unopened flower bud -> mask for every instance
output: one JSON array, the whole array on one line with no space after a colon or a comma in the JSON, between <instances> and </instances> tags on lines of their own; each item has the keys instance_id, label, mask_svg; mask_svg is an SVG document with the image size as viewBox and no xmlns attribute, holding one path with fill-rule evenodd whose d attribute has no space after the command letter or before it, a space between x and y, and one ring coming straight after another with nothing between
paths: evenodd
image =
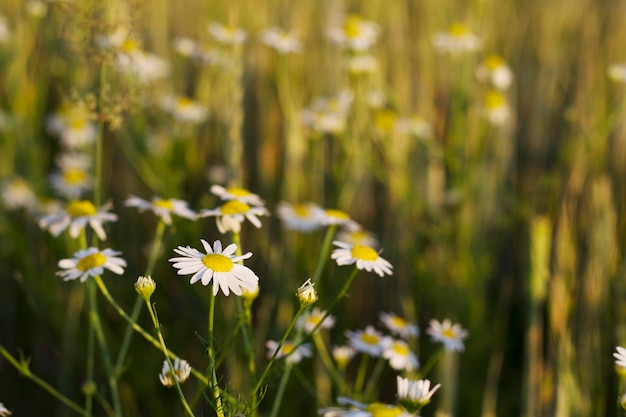
<instances>
[{"instance_id":1,"label":"unopened flower bud","mask_svg":"<svg viewBox=\"0 0 626 417\"><path fill-rule=\"evenodd\" d=\"M154 280L149 276L145 277L143 276L139 276L135 284L135 288L138 294L143 297L147 302L155 290L156 284Z\"/></svg>"},{"instance_id":2,"label":"unopened flower bud","mask_svg":"<svg viewBox=\"0 0 626 417\"><path fill-rule=\"evenodd\" d=\"M318 296L316 291L314 288L314 283L312 283L310 277L303 285L298 288L296 294L300 302L301 306L306 306L310 305L314 303L318 300Z\"/></svg>"}]
</instances>

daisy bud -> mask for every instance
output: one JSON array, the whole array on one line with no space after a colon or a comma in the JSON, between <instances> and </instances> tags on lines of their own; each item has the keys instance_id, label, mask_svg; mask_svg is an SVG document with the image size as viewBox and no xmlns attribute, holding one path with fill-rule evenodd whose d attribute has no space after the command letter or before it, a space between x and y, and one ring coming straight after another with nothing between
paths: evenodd
<instances>
[{"instance_id":1,"label":"daisy bud","mask_svg":"<svg viewBox=\"0 0 626 417\"><path fill-rule=\"evenodd\" d=\"M245 301L250 303L258 297L260 289L258 284L252 289L248 289L244 288L242 291L242 296L244 300Z\"/></svg>"},{"instance_id":2,"label":"daisy bud","mask_svg":"<svg viewBox=\"0 0 626 417\"><path fill-rule=\"evenodd\" d=\"M622 394L618 399L618 404L620 408L622 411L626 411L626 394Z\"/></svg>"},{"instance_id":3,"label":"daisy bud","mask_svg":"<svg viewBox=\"0 0 626 417\"><path fill-rule=\"evenodd\" d=\"M310 305L314 303L318 300L318 295L314 287L314 283L312 283L310 277L303 285L298 288L296 294L302 307Z\"/></svg>"},{"instance_id":4,"label":"daisy bud","mask_svg":"<svg viewBox=\"0 0 626 417\"><path fill-rule=\"evenodd\" d=\"M143 297L147 301L149 301L151 296L155 290L156 284L154 280L149 276L145 277L140 275L134 285L136 290L139 295Z\"/></svg>"}]
</instances>

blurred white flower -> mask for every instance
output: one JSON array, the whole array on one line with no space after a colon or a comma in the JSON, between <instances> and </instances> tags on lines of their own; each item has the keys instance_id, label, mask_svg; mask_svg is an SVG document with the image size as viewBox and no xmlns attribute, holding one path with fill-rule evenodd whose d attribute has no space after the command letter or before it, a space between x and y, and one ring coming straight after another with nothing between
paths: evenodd
<instances>
[{"instance_id":1,"label":"blurred white flower","mask_svg":"<svg viewBox=\"0 0 626 417\"><path fill-rule=\"evenodd\" d=\"M360 16L356 15L348 15L340 24L330 26L328 30L328 34L332 41L353 51L366 51L375 43L378 37L379 29L378 25L371 21L366 20Z\"/></svg>"},{"instance_id":2,"label":"blurred white flower","mask_svg":"<svg viewBox=\"0 0 626 417\"><path fill-rule=\"evenodd\" d=\"M458 23L454 23L444 32L439 32L434 35L433 40L434 47L437 51L454 55L458 55L476 51L480 49L482 45L480 38L469 30L464 24Z\"/></svg>"},{"instance_id":3,"label":"blurred white flower","mask_svg":"<svg viewBox=\"0 0 626 417\"><path fill-rule=\"evenodd\" d=\"M357 351L364 353L374 357L380 356L384 350L390 338L388 336L384 336L372 326L367 326L365 330L350 331L346 331L346 335L348 338L348 345Z\"/></svg>"},{"instance_id":4,"label":"blurred white flower","mask_svg":"<svg viewBox=\"0 0 626 417\"><path fill-rule=\"evenodd\" d=\"M6 181L2 185L2 200L5 207L9 210L13 210L24 209L28 211L34 210L37 205L37 198L29 183L25 180L19 177L15 177Z\"/></svg>"},{"instance_id":5,"label":"blurred white flower","mask_svg":"<svg viewBox=\"0 0 626 417\"><path fill-rule=\"evenodd\" d=\"M159 374L159 378L162 384L167 387L171 387L175 385L175 381L178 381L179 384L185 382L188 378L191 372L191 367L187 361L177 358L175 358L172 365L174 369L171 369L167 360L164 360L162 368L161 374Z\"/></svg>"},{"instance_id":6,"label":"blurred white flower","mask_svg":"<svg viewBox=\"0 0 626 417\"><path fill-rule=\"evenodd\" d=\"M244 43L247 37L247 34L245 30L231 26L221 24L217 22L211 22L208 27L208 32L219 42L225 45L238 45Z\"/></svg>"},{"instance_id":7,"label":"blurred white flower","mask_svg":"<svg viewBox=\"0 0 626 417\"><path fill-rule=\"evenodd\" d=\"M508 102L504 94L498 90L490 90L485 94L484 101L484 114L491 125L496 126L502 126L510 120L511 112Z\"/></svg>"},{"instance_id":8,"label":"blurred white flower","mask_svg":"<svg viewBox=\"0 0 626 417\"><path fill-rule=\"evenodd\" d=\"M479 81L489 83L495 88L502 91L506 90L510 87L513 80L513 74L510 68L504 60L499 56L495 54L491 54L484 59L476 68L476 76Z\"/></svg>"},{"instance_id":9,"label":"blurred white flower","mask_svg":"<svg viewBox=\"0 0 626 417\"><path fill-rule=\"evenodd\" d=\"M194 124L202 123L207 118L208 110L197 102L187 97L183 97L165 96L161 102L161 108L168 112L176 119L182 122Z\"/></svg>"},{"instance_id":10,"label":"blurred white flower","mask_svg":"<svg viewBox=\"0 0 626 417\"><path fill-rule=\"evenodd\" d=\"M283 201L278 204L277 211L278 217L283 221L285 228L307 233L322 227L321 218L324 209L313 203L293 204Z\"/></svg>"},{"instance_id":11,"label":"blurred white flower","mask_svg":"<svg viewBox=\"0 0 626 417\"><path fill-rule=\"evenodd\" d=\"M135 196L131 196L125 200L125 205L128 207L137 207L141 211L150 210L157 216L163 220L165 224L170 225L172 224L172 214L188 219L194 220L196 217L196 213L188 208L188 203L185 201L177 199L164 199L157 197L153 197L151 201L148 201Z\"/></svg>"},{"instance_id":12,"label":"blurred white flower","mask_svg":"<svg viewBox=\"0 0 626 417\"><path fill-rule=\"evenodd\" d=\"M302 45L299 39L295 37L292 33L277 27L271 27L261 33L260 38L262 42L276 50L278 53L283 54L297 53L301 51Z\"/></svg>"},{"instance_id":13,"label":"blurred white flower","mask_svg":"<svg viewBox=\"0 0 626 417\"><path fill-rule=\"evenodd\" d=\"M277 360L286 356L286 363L296 364L302 361L303 358L312 356L312 350L310 344L304 343L297 346L293 341L286 340L280 348L280 349L276 355ZM268 350L267 356L270 358L274 355L279 344L277 341L269 340L265 343Z\"/></svg>"},{"instance_id":14,"label":"blurred white flower","mask_svg":"<svg viewBox=\"0 0 626 417\"><path fill-rule=\"evenodd\" d=\"M437 320L431 319L429 328L425 332L430 335L433 341L442 343L446 351L463 351L465 348L463 340L468 337L468 332L457 323L453 324L449 319L444 319L442 323Z\"/></svg>"}]
</instances>

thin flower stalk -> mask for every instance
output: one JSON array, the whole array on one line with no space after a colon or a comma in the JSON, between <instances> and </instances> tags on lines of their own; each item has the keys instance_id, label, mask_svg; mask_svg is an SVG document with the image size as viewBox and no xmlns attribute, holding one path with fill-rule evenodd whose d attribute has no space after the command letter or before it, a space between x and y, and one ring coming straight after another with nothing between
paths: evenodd
<instances>
[{"instance_id":1,"label":"thin flower stalk","mask_svg":"<svg viewBox=\"0 0 626 417\"><path fill-rule=\"evenodd\" d=\"M208 333L209 347L208 351L209 361L209 370L211 381L209 385L215 402L215 410L218 417L224 417L224 412L217 379L215 361L214 336L213 337L214 325L215 303L216 294L211 290L210 295L208 318Z\"/></svg>"},{"instance_id":2,"label":"thin flower stalk","mask_svg":"<svg viewBox=\"0 0 626 417\"><path fill-rule=\"evenodd\" d=\"M33 374L29 368L29 360L22 358L19 360L13 356L6 350L2 344L0 344L0 354L22 375L31 380L42 388L69 408L79 414L85 416L89 416L91 413L58 391L44 380Z\"/></svg>"},{"instance_id":3,"label":"thin flower stalk","mask_svg":"<svg viewBox=\"0 0 626 417\"><path fill-rule=\"evenodd\" d=\"M323 363L330 375L333 380L338 387L341 394L344 394L346 390L345 382L331 358L325 343L320 333L321 332L314 332L312 337L317 350Z\"/></svg>"},{"instance_id":4,"label":"thin flower stalk","mask_svg":"<svg viewBox=\"0 0 626 417\"><path fill-rule=\"evenodd\" d=\"M327 230L324 240L322 248L315 271L312 281L319 284L319 280L328 257L330 250L333 237L337 228L337 225L330 225Z\"/></svg>"},{"instance_id":5,"label":"thin flower stalk","mask_svg":"<svg viewBox=\"0 0 626 417\"><path fill-rule=\"evenodd\" d=\"M254 353L252 345L253 336L252 331L252 324L251 303L245 303L242 299L242 297L236 297L236 306L238 314L243 317L242 326L242 331L241 331L245 349L248 359L248 367L252 380L256 381L256 369ZM235 244L237 245L236 254L239 258L243 255L241 245L240 233L233 232L233 239ZM239 261L240 264L243 264L243 261Z\"/></svg>"},{"instance_id":6,"label":"thin flower stalk","mask_svg":"<svg viewBox=\"0 0 626 417\"><path fill-rule=\"evenodd\" d=\"M378 382L379 382L384 366L388 361L381 355L378 359L371 374L367 384L364 391L364 398L371 398L375 391Z\"/></svg>"}]
</instances>

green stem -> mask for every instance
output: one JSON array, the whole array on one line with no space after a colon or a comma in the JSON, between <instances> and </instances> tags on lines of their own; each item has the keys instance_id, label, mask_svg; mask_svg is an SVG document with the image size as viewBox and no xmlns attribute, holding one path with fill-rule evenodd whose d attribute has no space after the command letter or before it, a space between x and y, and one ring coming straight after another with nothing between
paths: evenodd
<instances>
[{"instance_id":1,"label":"green stem","mask_svg":"<svg viewBox=\"0 0 626 417\"><path fill-rule=\"evenodd\" d=\"M195 417L189 405L186 400L177 377L174 371L174 367L169 357L167 348L162 333L161 327L154 306L150 304L149 299L145 299L146 304L149 312L163 352L167 363L172 374L179 398L187 415L193 417Z\"/></svg>"},{"instance_id":2,"label":"green stem","mask_svg":"<svg viewBox=\"0 0 626 417\"><path fill-rule=\"evenodd\" d=\"M28 365L28 361L24 359L18 360L7 351L1 343L0 345L0 354L21 373L20 374L28 378L38 385L69 408L74 411L83 416L88 416L91 414L89 410L85 409L62 394L46 382L31 372Z\"/></svg>"},{"instance_id":3,"label":"green stem","mask_svg":"<svg viewBox=\"0 0 626 417\"><path fill-rule=\"evenodd\" d=\"M319 280L321 276L323 269L328 257L332 240L337 227L336 225L332 225L328 227L318 261L312 281L319 285Z\"/></svg>"},{"instance_id":4,"label":"green stem","mask_svg":"<svg viewBox=\"0 0 626 417\"><path fill-rule=\"evenodd\" d=\"M163 236L166 224L162 219L159 219L147 265L146 271L144 276L150 276L153 272L160 250ZM117 375L120 375L125 360L128 352L133 333L133 327L129 323L126 328L116 362L115 367L115 371ZM140 314L143 303L143 298L138 295L135 300L131 314L132 323L136 323Z\"/></svg>"},{"instance_id":5,"label":"green stem","mask_svg":"<svg viewBox=\"0 0 626 417\"><path fill-rule=\"evenodd\" d=\"M434 354L431 355L425 365L421 367L419 374L419 376L423 378L426 377L431 370L433 368L444 352L444 348L442 347L439 351Z\"/></svg>"},{"instance_id":6,"label":"green stem","mask_svg":"<svg viewBox=\"0 0 626 417\"><path fill-rule=\"evenodd\" d=\"M270 415L270 417L276 417L280 408L287 384L292 370L293 364L288 362L286 365L285 370L282 374L281 380L279 386L276 397L274 401Z\"/></svg>"},{"instance_id":7,"label":"green stem","mask_svg":"<svg viewBox=\"0 0 626 417\"><path fill-rule=\"evenodd\" d=\"M317 350L324 365L332 378L339 388L340 393L345 393L346 389L345 382L340 374L331 358L327 348L321 335L319 331L316 331L313 335L313 340Z\"/></svg>"},{"instance_id":8,"label":"green stem","mask_svg":"<svg viewBox=\"0 0 626 417\"><path fill-rule=\"evenodd\" d=\"M214 323L215 301L215 294L210 290L209 314L208 319L208 335L209 345L208 354L209 358L211 382L210 386L215 402L215 410L218 417L224 417L223 407L220 395L216 373L215 360L214 337Z\"/></svg>"},{"instance_id":9,"label":"green stem","mask_svg":"<svg viewBox=\"0 0 626 417\"><path fill-rule=\"evenodd\" d=\"M120 417L123 415L122 411L117 382L117 377L114 372L108 348L106 344L97 306L96 290L92 281L88 279L87 286L88 296L90 307L90 319L92 323L96 337L96 341L98 342L102 356L102 358L108 377L108 381L111 392L111 396L115 413L115 415Z\"/></svg>"},{"instance_id":10,"label":"green stem","mask_svg":"<svg viewBox=\"0 0 626 417\"><path fill-rule=\"evenodd\" d=\"M385 364L387 360L381 356L380 356L377 361L372 372L369 380L365 388L365 399L368 400L370 399L372 395L377 383L379 380Z\"/></svg>"},{"instance_id":11,"label":"green stem","mask_svg":"<svg viewBox=\"0 0 626 417\"><path fill-rule=\"evenodd\" d=\"M146 331L134 321L132 319L117 303L112 297L104 283L97 275L95 280L101 293L123 319L127 321L131 327L155 347L161 350L161 346L158 340L154 338L151 334ZM208 380L203 374L194 368L192 368L191 373L200 381L205 385L208 385ZM174 359L179 356L175 354L175 353L168 349L167 352L169 358Z\"/></svg>"},{"instance_id":12,"label":"green stem","mask_svg":"<svg viewBox=\"0 0 626 417\"><path fill-rule=\"evenodd\" d=\"M361 358L360 366L359 367L355 381L354 388L354 393L361 393L364 384L366 371L369 361L369 355L363 354Z\"/></svg>"}]
</instances>

